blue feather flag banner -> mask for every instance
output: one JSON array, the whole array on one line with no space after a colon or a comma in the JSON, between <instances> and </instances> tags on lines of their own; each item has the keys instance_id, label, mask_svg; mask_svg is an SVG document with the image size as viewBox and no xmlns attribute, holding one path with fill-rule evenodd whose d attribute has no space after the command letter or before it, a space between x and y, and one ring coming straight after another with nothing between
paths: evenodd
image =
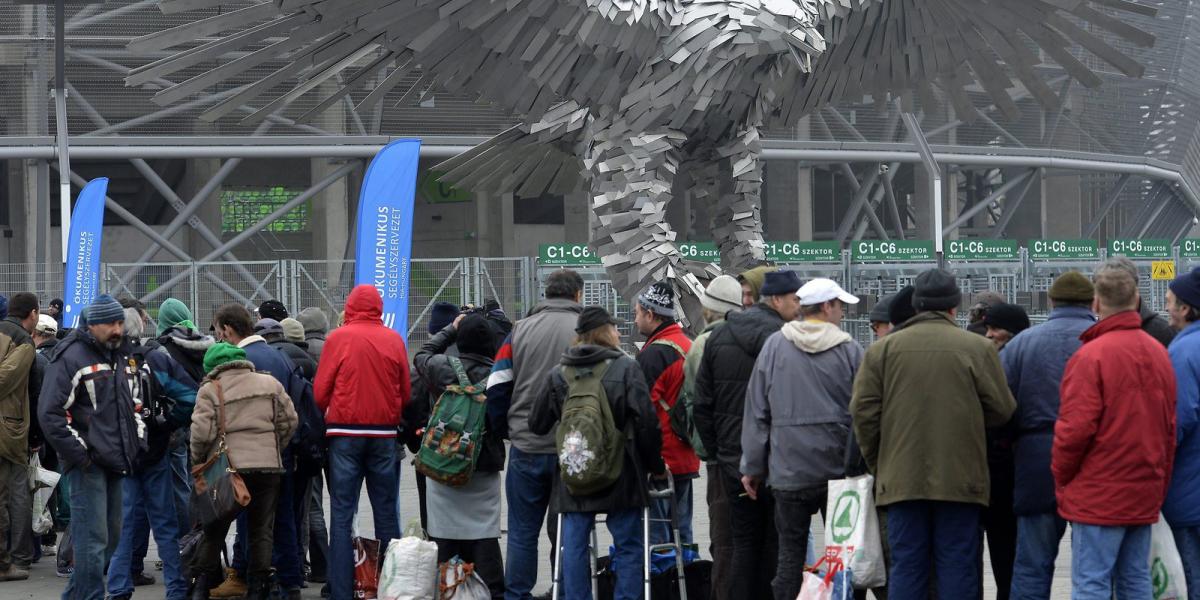
<instances>
[{"instance_id":1,"label":"blue feather flag banner","mask_svg":"<svg viewBox=\"0 0 1200 600\"><path fill-rule=\"evenodd\" d=\"M71 216L68 244L68 254L64 269L63 326L71 328L79 327L79 312L99 295L101 248L105 201L109 179L98 178L88 183L80 193Z\"/></svg>"},{"instance_id":2,"label":"blue feather flag banner","mask_svg":"<svg viewBox=\"0 0 1200 600\"><path fill-rule=\"evenodd\" d=\"M383 323L407 338L410 269L414 207L420 148L420 139L402 139L390 143L379 152L369 166L362 187L358 211L356 248L355 285L367 284L376 287L383 299Z\"/></svg>"}]
</instances>

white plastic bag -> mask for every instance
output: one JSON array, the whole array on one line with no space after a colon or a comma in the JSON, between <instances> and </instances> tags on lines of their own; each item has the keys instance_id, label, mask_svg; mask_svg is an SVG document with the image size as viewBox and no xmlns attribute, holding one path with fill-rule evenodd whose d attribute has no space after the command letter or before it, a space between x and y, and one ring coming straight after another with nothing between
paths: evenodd
<instances>
[{"instance_id":1,"label":"white plastic bag","mask_svg":"<svg viewBox=\"0 0 1200 600\"><path fill-rule=\"evenodd\" d=\"M410 524L405 533L405 537L391 540L386 551L380 576L377 596L379 600L438 600L438 552L437 543L424 540L424 534L419 525Z\"/></svg>"},{"instance_id":2,"label":"white plastic bag","mask_svg":"<svg viewBox=\"0 0 1200 600\"><path fill-rule=\"evenodd\" d=\"M1159 521L1151 527L1151 550L1149 558L1153 595L1153 600L1186 600L1188 597L1184 572L1181 557L1177 550L1172 531L1160 513Z\"/></svg>"},{"instance_id":3,"label":"white plastic bag","mask_svg":"<svg viewBox=\"0 0 1200 600\"><path fill-rule=\"evenodd\" d=\"M803 575L802 588L796 600L853 600L853 590L849 580L853 577L852 573L845 571L837 560L824 557L814 566L814 570L819 568L823 563L827 563L828 571L823 574L806 570Z\"/></svg>"},{"instance_id":4,"label":"white plastic bag","mask_svg":"<svg viewBox=\"0 0 1200 600\"><path fill-rule=\"evenodd\" d=\"M439 582L440 600L491 600L491 594L486 584L474 570L472 565L466 564L456 556L449 561L440 565Z\"/></svg>"},{"instance_id":5,"label":"white plastic bag","mask_svg":"<svg viewBox=\"0 0 1200 600\"><path fill-rule=\"evenodd\" d=\"M825 556L840 560L852 574L854 589L867 589L880 587L886 584L887 578L877 513L873 497L874 478L870 474L857 477L829 481L825 528Z\"/></svg>"},{"instance_id":6,"label":"white plastic bag","mask_svg":"<svg viewBox=\"0 0 1200 600\"><path fill-rule=\"evenodd\" d=\"M34 453L29 462L30 488L32 495L32 532L37 535L43 535L49 532L53 526L53 520L49 508L49 499L61 476L57 473L41 467L38 455Z\"/></svg>"}]
</instances>

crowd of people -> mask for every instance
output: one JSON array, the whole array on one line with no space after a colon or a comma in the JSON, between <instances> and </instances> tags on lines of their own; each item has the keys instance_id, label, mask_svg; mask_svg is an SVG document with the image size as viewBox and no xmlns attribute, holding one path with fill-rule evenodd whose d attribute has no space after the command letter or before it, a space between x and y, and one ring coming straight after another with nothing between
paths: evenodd
<instances>
[{"instance_id":1,"label":"crowd of people","mask_svg":"<svg viewBox=\"0 0 1200 600\"><path fill-rule=\"evenodd\" d=\"M183 302L168 298L152 316L137 300L99 296L83 310L78 328L63 328L60 299L41 310L36 295L18 292L0 305L0 499L0 581L23 580L40 557L54 553L66 600L122 599L155 580L144 568L150 534L157 544L167 599L296 597L311 583L336 600L354 598L354 521L364 482L382 549L400 534L399 490L406 450L414 455L465 447L470 467L456 479L417 464L421 524L444 562L456 557L472 565L494 599L528 600L539 583L538 540L544 529L552 543L560 598L591 598L590 535L601 513L613 539L614 598L641 598L646 544L693 543L694 483L705 467L713 598L796 598L814 557L810 521L826 508L829 481L872 474L888 585L869 591L877 598L980 598L985 540L999 598L1048 599L1060 542L1070 523L1074 598L1150 598L1150 528L1163 516L1172 530L1192 597L1200 597L1200 444L1193 436L1200 418L1200 268L1171 282L1163 319L1139 297L1135 264L1116 257L1088 276L1066 272L1050 287L1051 313L1035 327L1024 309L995 294L975 295L967 329L956 323L963 297L953 274L932 268L868 311L876 340L865 349L840 327L857 298L829 279L804 280L794 271L763 267L711 280L701 300L704 322L685 329L671 284L655 282L634 300L634 327L644 340L634 357L624 351L617 320L601 307L582 306L583 278L566 268L547 276L544 300L513 324L494 300L481 307L433 304L428 339L410 360L404 339L382 323L382 298L372 286L356 286L335 329L324 312L308 307L294 317L279 301L220 307L206 334ZM222 454L241 476L250 499L240 514L199 524L193 509L193 470ZM34 534L29 461L64 475L48 504L55 526L48 534ZM439 399L476 390L482 404L479 435L443 420ZM501 495L507 507L507 549L501 553Z\"/></svg>"}]
</instances>

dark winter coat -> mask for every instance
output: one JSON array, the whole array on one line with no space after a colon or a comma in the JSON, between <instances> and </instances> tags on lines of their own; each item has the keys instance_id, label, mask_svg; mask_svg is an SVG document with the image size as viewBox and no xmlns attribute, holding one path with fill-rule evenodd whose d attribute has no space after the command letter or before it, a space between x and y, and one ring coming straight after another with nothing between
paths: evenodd
<instances>
[{"instance_id":1,"label":"dark winter coat","mask_svg":"<svg viewBox=\"0 0 1200 600\"><path fill-rule=\"evenodd\" d=\"M40 386L41 374L35 361L35 348L30 336L13 316L0 320L0 358L0 436L0 458L21 465L27 464L30 432L31 428L30 389L32 385Z\"/></svg>"},{"instance_id":2,"label":"dark winter coat","mask_svg":"<svg viewBox=\"0 0 1200 600\"><path fill-rule=\"evenodd\" d=\"M700 465L699 458L690 445L671 430L669 419L669 409L678 401L684 380L684 359L693 344L677 322L666 323L652 334L639 353L636 359L646 378L655 412L658 418L663 437L663 457L673 475L682 476L697 475ZM669 342L678 346L678 350L664 342Z\"/></svg>"},{"instance_id":3,"label":"dark winter coat","mask_svg":"<svg viewBox=\"0 0 1200 600\"><path fill-rule=\"evenodd\" d=\"M649 473L662 473L665 468L661 455L661 434L658 421L651 407L648 388L643 374L635 361L618 350L591 345L573 346L563 355L561 365L581 367L593 365L609 359L613 361L604 375L602 382L616 426L626 434L624 466L619 478L609 489L586 496L572 496L556 470L551 509L560 512L605 512L628 509L640 509L648 504L647 477ZM538 397L533 404L529 419L529 430L537 435L548 435L560 420L563 404L570 393L560 368L554 368L549 373Z\"/></svg>"},{"instance_id":4,"label":"dark winter coat","mask_svg":"<svg viewBox=\"0 0 1200 600\"><path fill-rule=\"evenodd\" d=\"M280 340L281 341L269 341L268 344L284 353L295 366L299 369L302 376L305 380L311 383L315 377L317 369L317 363L306 350L294 343Z\"/></svg>"},{"instance_id":5,"label":"dark winter coat","mask_svg":"<svg viewBox=\"0 0 1200 600\"><path fill-rule=\"evenodd\" d=\"M1091 310L1081 307L1061 307L1052 310L1046 322L1020 333L1007 344L1000 354L1009 387L1018 405L1011 424L1014 435L1014 512L1019 515L1054 513L1056 509L1054 481L1050 468L1055 423L1058 417L1060 401L1059 391L1064 370L1069 359L1083 345L1079 336L1096 322Z\"/></svg>"},{"instance_id":6,"label":"dark winter coat","mask_svg":"<svg viewBox=\"0 0 1200 600\"><path fill-rule=\"evenodd\" d=\"M758 304L742 312L728 314L724 326L715 329L708 338L697 374L694 392L694 421L702 443L710 457L715 457L729 477L740 479L741 437L746 391L758 356L767 339L781 330L785 322L779 314L765 304Z\"/></svg>"},{"instance_id":7,"label":"dark winter coat","mask_svg":"<svg viewBox=\"0 0 1200 600\"><path fill-rule=\"evenodd\" d=\"M430 399L435 403L448 386L458 383L458 378L450 361L451 356L445 352L455 343L457 331L452 325L437 334L423 345L414 358L414 368L420 375L423 384L427 385ZM503 439L496 433L497 427L492 423L486 423L481 449L474 471L484 473L503 471L505 456ZM462 363L470 383L484 386L493 366L493 358L469 353L458 357ZM418 428L426 427L428 416L425 423L413 425Z\"/></svg>"},{"instance_id":8,"label":"dark winter coat","mask_svg":"<svg viewBox=\"0 0 1200 600\"><path fill-rule=\"evenodd\" d=\"M142 455L135 466L135 470L140 470L157 464L166 454L174 431L190 426L199 385L180 364L175 361L167 351L152 340L149 344L131 346L130 358L136 362L138 368L145 364L154 382L146 382L148 389L143 389L140 378L134 388L135 400L147 429L147 452Z\"/></svg>"},{"instance_id":9,"label":"dark winter coat","mask_svg":"<svg viewBox=\"0 0 1200 600\"><path fill-rule=\"evenodd\" d=\"M1143 300L1139 305L1138 312L1141 322L1141 328L1152 337L1165 347L1169 347L1177 332L1163 316L1152 310Z\"/></svg>"},{"instance_id":10,"label":"dark winter coat","mask_svg":"<svg viewBox=\"0 0 1200 600\"><path fill-rule=\"evenodd\" d=\"M59 343L51 359L50 368L44 381L38 412L44 434L68 469L93 463L115 474L126 475L132 472L139 454L146 450L145 426L135 407L129 383L132 372L130 364L122 355L122 351L105 348L93 337L87 328L78 328Z\"/></svg>"},{"instance_id":11,"label":"dark winter coat","mask_svg":"<svg viewBox=\"0 0 1200 600\"><path fill-rule=\"evenodd\" d=\"M1141 329L1141 317L1132 310L1109 316L1082 334L1083 346L1067 363L1060 391L1061 401L1052 452L1052 470L1055 480L1059 515L1068 521L1103 526L1128 526L1149 525L1157 522L1170 481L1176 444L1175 376L1167 351Z\"/></svg>"},{"instance_id":12,"label":"dark winter coat","mask_svg":"<svg viewBox=\"0 0 1200 600\"><path fill-rule=\"evenodd\" d=\"M1176 404L1176 433L1177 444L1171 482L1162 512L1173 529L1190 528L1200 526L1200 437L1197 433L1200 426L1200 322L1193 322L1181 331L1168 349L1176 376L1177 387Z\"/></svg>"}]
</instances>

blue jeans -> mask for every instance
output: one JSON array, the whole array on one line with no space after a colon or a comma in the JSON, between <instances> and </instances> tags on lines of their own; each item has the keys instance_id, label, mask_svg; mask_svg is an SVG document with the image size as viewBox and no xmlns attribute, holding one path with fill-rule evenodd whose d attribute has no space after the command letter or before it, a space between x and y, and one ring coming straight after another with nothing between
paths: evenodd
<instances>
[{"instance_id":1,"label":"blue jeans","mask_svg":"<svg viewBox=\"0 0 1200 600\"><path fill-rule=\"evenodd\" d=\"M190 500L192 489L192 479L190 474L188 453L189 445L187 441L191 436L184 435L183 443L170 450L167 456L172 474L171 480L176 510L178 515L179 531L183 534L190 531L192 526L190 515Z\"/></svg>"},{"instance_id":2,"label":"blue jeans","mask_svg":"<svg viewBox=\"0 0 1200 600\"><path fill-rule=\"evenodd\" d=\"M527 454L512 445L510 451L505 483L505 491L508 504L508 534L505 573L505 600L529 600L537 582L538 560L538 537L546 518L558 466L555 454Z\"/></svg>"},{"instance_id":3,"label":"blue jeans","mask_svg":"<svg viewBox=\"0 0 1200 600\"><path fill-rule=\"evenodd\" d=\"M121 527L122 497L122 477L95 465L83 467L73 467L65 475L70 487L73 547L74 551L74 570L62 596L62 600L102 600L105 596L105 569L117 548Z\"/></svg>"},{"instance_id":4,"label":"blue jeans","mask_svg":"<svg viewBox=\"0 0 1200 600\"><path fill-rule=\"evenodd\" d=\"M693 514L693 478L675 478L674 510L682 544L693 544L693 530L692 526ZM651 529L651 540L653 544L668 543L671 539L670 524L663 522L653 522ZM651 516L655 519L667 519L667 499L660 499L652 501L651 508Z\"/></svg>"},{"instance_id":5,"label":"blue jeans","mask_svg":"<svg viewBox=\"0 0 1200 600\"><path fill-rule=\"evenodd\" d=\"M1053 512L1033 515L1017 515L1017 550L1010 599L1015 600L1043 600L1050 597L1052 583L1060 542L1066 530L1066 521Z\"/></svg>"},{"instance_id":6,"label":"blue jeans","mask_svg":"<svg viewBox=\"0 0 1200 600\"><path fill-rule=\"evenodd\" d=\"M1072 522L1072 600L1110 600L1115 592L1117 600L1128 600L1152 598L1152 589L1148 562L1151 538L1151 526L1112 527L1092 525Z\"/></svg>"},{"instance_id":7,"label":"blue jeans","mask_svg":"<svg viewBox=\"0 0 1200 600\"><path fill-rule=\"evenodd\" d=\"M1172 529L1173 536L1182 561L1188 594L1188 600L1195 600L1200 599L1200 527L1189 527L1185 528Z\"/></svg>"},{"instance_id":8,"label":"blue jeans","mask_svg":"<svg viewBox=\"0 0 1200 600\"><path fill-rule=\"evenodd\" d=\"M120 538L108 570L108 592L111 597L134 593L134 585L130 573L134 571L131 561L140 526L147 523L153 531L163 565L167 600L182 600L186 597L188 584L182 577L178 543L180 534L173 490L171 483L172 474L168 456L141 472L125 478L123 482L123 512L124 520L120 534Z\"/></svg>"},{"instance_id":9,"label":"blue jeans","mask_svg":"<svg viewBox=\"0 0 1200 600\"><path fill-rule=\"evenodd\" d=\"M627 509L607 513L606 524L612 536L615 550L612 559L612 566L615 576L614 600L639 600L643 595L643 562L642 515L639 509ZM595 524L596 513L563 513L562 550L562 586L560 597L575 600L592 600L590 565L588 554L591 532Z\"/></svg>"},{"instance_id":10,"label":"blue jeans","mask_svg":"<svg viewBox=\"0 0 1200 600\"><path fill-rule=\"evenodd\" d=\"M386 548L391 539L399 537L399 520L395 509L398 486L395 469L396 455L396 443L394 438L337 437L329 437L329 488L331 508L329 584L332 600L351 600L353 591L354 567L351 533L364 478L373 513L376 539L380 540L380 548Z\"/></svg>"},{"instance_id":11,"label":"blue jeans","mask_svg":"<svg viewBox=\"0 0 1200 600\"><path fill-rule=\"evenodd\" d=\"M936 578L937 598L966 599L978 597L981 592L981 566L978 558L981 551L981 506L973 504L937 501L908 501L887 505L887 534L891 552L891 565L888 584L889 600L915 600L928 598L930 566L933 565Z\"/></svg>"}]
</instances>

